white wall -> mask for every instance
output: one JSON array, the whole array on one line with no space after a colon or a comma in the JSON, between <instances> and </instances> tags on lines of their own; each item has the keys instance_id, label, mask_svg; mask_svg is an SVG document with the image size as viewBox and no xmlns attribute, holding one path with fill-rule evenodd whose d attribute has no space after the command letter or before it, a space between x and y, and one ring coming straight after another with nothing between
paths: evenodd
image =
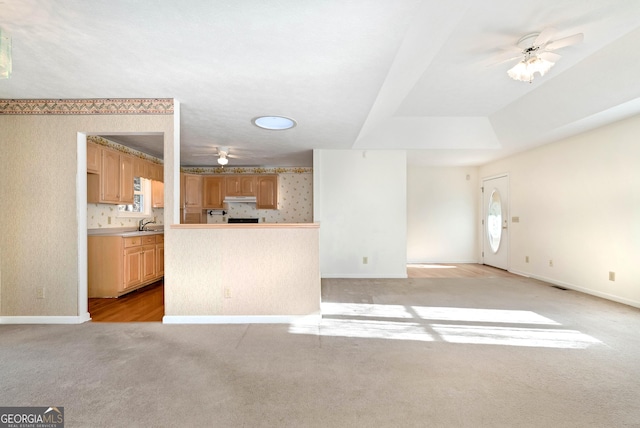
<instances>
[{"instance_id":1,"label":"white wall","mask_svg":"<svg viewBox=\"0 0 640 428\"><path fill-rule=\"evenodd\" d=\"M477 222L479 221L478 204L480 193L477 167L433 167L409 165L407 172L407 258L410 263L477 263L478 257Z\"/></svg>"},{"instance_id":2,"label":"white wall","mask_svg":"<svg viewBox=\"0 0 640 428\"><path fill-rule=\"evenodd\" d=\"M320 268L322 277L383 278L406 277L406 153L401 151L314 150L314 221L320 223ZM368 257L368 264L363 263L363 257Z\"/></svg>"},{"instance_id":3,"label":"white wall","mask_svg":"<svg viewBox=\"0 0 640 428\"><path fill-rule=\"evenodd\" d=\"M510 217L519 216L519 223L510 223L510 270L567 287L640 307L640 145L637 140L640 133L640 115L607 126L480 167L479 178L486 177L499 173L508 172L510 177ZM609 271L615 272L615 281L609 281ZM549 267L549 260L553 260L553 267ZM530 261L525 263L526 255Z\"/></svg>"}]
</instances>

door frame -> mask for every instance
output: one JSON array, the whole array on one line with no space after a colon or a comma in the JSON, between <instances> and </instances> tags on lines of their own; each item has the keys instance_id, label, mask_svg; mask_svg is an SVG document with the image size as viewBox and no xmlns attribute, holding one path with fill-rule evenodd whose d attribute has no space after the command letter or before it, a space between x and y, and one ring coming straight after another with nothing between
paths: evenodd
<instances>
[{"instance_id":1,"label":"door frame","mask_svg":"<svg viewBox=\"0 0 640 428\"><path fill-rule=\"evenodd\" d=\"M484 198L484 185L485 181L506 177L507 181L507 201L505 209L505 215L508 226L509 233L507 234L506 247L507 271L510 271L510 265L511 255L510 251L511 243L511 235L510 231L511 227L510 216L511 211L510 206L511 202L510 179L509 171L480 178L480 206L481 204L480 213L481 217L479 222L480 226L480 234L479 232L480 244L481 264L485 265L485 258L484 254L487 249L485 247L486 241L485 237L486 231L485 227L486 211L487 207L485 207Z\"/></svg>"}]
</instances>

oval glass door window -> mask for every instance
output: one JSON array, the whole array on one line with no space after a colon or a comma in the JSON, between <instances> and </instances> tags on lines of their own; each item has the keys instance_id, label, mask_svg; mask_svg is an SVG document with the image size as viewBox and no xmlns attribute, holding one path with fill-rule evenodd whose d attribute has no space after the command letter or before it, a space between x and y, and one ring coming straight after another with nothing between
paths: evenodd
<instances>
[{"instance_id":1,"label":"oval glass door window","mask_svg":"<svg viewBox=\"0 0 640 428\"><path fill-rule=\"evenodd\" d=\"M487 221L487 232L489 244L491 249L494 254L498 252L500 245L502 234L502 211L500 194L497 189L493 189L489 202Z\"/></svg>"}]
</instances>

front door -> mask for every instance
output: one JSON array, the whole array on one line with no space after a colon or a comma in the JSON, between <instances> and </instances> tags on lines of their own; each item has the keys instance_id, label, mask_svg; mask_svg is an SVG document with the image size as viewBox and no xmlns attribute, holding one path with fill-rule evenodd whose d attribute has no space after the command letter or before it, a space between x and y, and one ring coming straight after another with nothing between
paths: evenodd
<instances>
[{"instance_id":1,"label":"front door","mask_svg":"<svg viewBox=\"0 0 640 428\"><path fill-rule=\"evenodd\" d=\"M508 211L508 175L483 180L483 264L493 266L501 269L508 270Z\"/></svg>"}]
</instances>

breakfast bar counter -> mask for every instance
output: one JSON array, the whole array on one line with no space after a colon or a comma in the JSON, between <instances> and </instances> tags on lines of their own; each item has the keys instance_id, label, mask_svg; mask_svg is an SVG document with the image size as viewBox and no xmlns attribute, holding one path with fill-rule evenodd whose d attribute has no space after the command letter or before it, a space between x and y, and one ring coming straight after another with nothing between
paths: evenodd
<instances>
[{"instance_id":1,"label":"breakfast bar counter","mask_svg":"<svg viewBox=\"0 0 640 428\"><path fill-rule=\"evenodd\" d=\"M166 261L165 272L165 323L225 323L288 322L299 317L320 317L319 223L241 223L236 224L176 224L165 228Z\"/></svg>"}]
</instances>

